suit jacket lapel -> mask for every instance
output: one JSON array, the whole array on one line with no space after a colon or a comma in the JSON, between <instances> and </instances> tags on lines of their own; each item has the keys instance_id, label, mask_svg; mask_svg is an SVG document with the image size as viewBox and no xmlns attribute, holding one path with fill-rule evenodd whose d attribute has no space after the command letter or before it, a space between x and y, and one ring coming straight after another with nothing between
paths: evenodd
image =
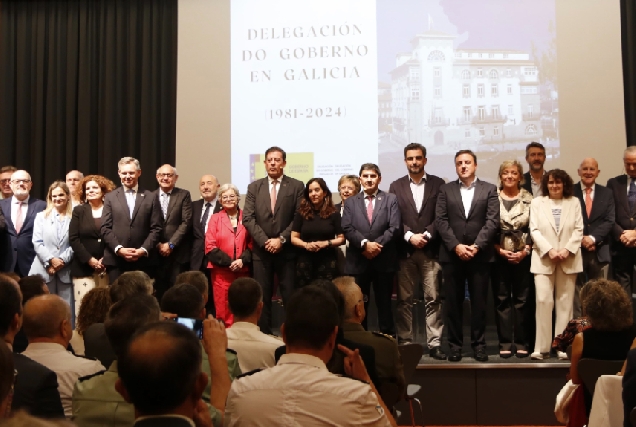
<instances>
[{"instance_id":1,"label":"suit jacket lapel","mask_svg":"<svg viewBox=\"0 0 636 427\"><path fill-rule=\"evenodd\" d=\"M114 191L118 191L117 197L125 210L129 212L129 221L131 217L131 214L128 205L125 191L124 187L121 187Z\"/></svg>"},{"instance_id":2,"label":"suit jacket lapel","mask_svg":"<svg viewBox=\"0 0 636 427\"><path fill-rule=\"evenodd\" d=\"M568 217L571 213L572 209L572 205L565 199L563 199L561 216L560 219L560 224L559 229L557 235L560 235L564 227L562 226L567 222L568 218Z\"/></svg>"},{"instance_id":3,"label":"suit jacket lapel","mask_svg":"<svg viewBox=\"0 0 636 427\"><path fill-rule=\"evenodd\" d=\"M555 222L554 217L550 203L549 198L546 198L542 200L543 208L543 210L542 208L544 214L547 218L555 233L556 234L558 235ZM562 213L562 219L563 217L563 211Z\"/></svg>"},{"instance_id":4,"label":"suit jacket lapel","mask_svg":"<svg viewBox=\"0 0 636 427\"><path fill-rule=\"evenodd\" d=\"M21 229L20 234L25 230L26 226L31 221L32 223L34 217L36 213L35 213L32 205L33 205L35 201L34 199L30 197L27 206L27 213L24 220L23 225Z\"/></svg>"},{"instance_id":5,"label":"suit jacket lapel","mask_svg":"<svg viewBox=\"0 0 636 427\"><path fill-rule=\"evenodd\" d=\"M371 227L378 216L380 211L380 210L385 202L386 196L383 191L378 191L375 198L375 204L373 208L373 211L371 225Z\"/></svg>"},{"instance_id":6,"label":"suit jacket lapel","mask_svg":"<svg viewBox=\"0 0 636 427\"><path fill-rule=\"evenodd\" d=\"M479 180L475 182L475 186L470 208L469 210L467 220L471 215L474 209L474 207L477 201L481 195L483 191L483 187L482 182Z\"/></svg>"},{"instance_id":7,"label":"suit jacket lapel","mask_svg":"<svg viewBox=\"0 0 636 427\"><path fill-rule=\"evenodd\" d=\"M15 235L17 234L15 231L15 227L12 221L11 214L11 204L12 198L8 198L8 203L3 203L2 206L3 213L4 215L8 230L11 234Z\"/></svg>"},{"instance_id":8,"label":"suit jacket lapel","mask_svg":"<svg viewBox=\"0 0 636 427\"><path fill-rule=\"evenodd\" d=\"M138 188L138 190L136 194L135 204L133 212L131 219L131 222L135 217L139 209L145 198L145 195L144 190Z\"/></svg>"},{"instance_id":9,"label":"suit jacket lapel","mask_svg":"<svg viewBox=\"0 0 636 427\"><path fill-rule=\"evenodd\" d=\"M579 200L581 207L581 211L584 222L588 219L587 214L587 210L585 204L585 196L582 190L581 189L581 183L579 182L575 184L574 185L574 190L573 188L574 196ZM593 204L592 211L594 210L594 202Z\"/></svg>"},{"instance_id":10,"label":"suit jacket lapel","mask_svg":"<svg viewBox=\"0 0 636 427\"><path fill-rule=\"evenodd\" d=\"M274 210L274 215L276 214L281 205L283 197L286 195L288 185L288 181L286 176L283 176L278 185L279 185L279 189L277 193L276 202ZM268 184L268 190L269 188L269 181L270 180L266 179L266 183ZM271 204L271 194L270 196L270 206Z\"/></svg>"},{"instance_id":11,"label":"suit jacket lapel","mask_svg":"<svg viewBox=\"0 0 636 427\"><path fill-rule=\"evenodd\" d=\"M405 181L404 179L401 183L401 190L407 195L406 199L408 200L410 205L414 212L419 213L417 209L413 195L410 186L410 178L407 174ZM426 198L426 194L425 192L424 198L424 201ZM425 190L426 192L427 187L425 185ZM424 206L424 202L423 200L422 207Z\"/></svg>"},{"instance_id":12,"label":"suit jacket lapel","mask_svg":"<svg viewBox=\"0 0 636 427\"><path fill-rule=\"evenodd\" d=\"M178 198L179 194L179 192L177 188L173 188L173 189L170 196L165 221L166 223L170 217Z\"/></svg>"},{"instance_id":13,"label":"suit jacket lapel","mask_svg":"<svg viewBox=\"0 0 636 427\"><path fill-rule=\"evenodd\" d=\"M425 184L424 194L422 204L420 208L420 211L418 211L418 214L423 210L426 204L432 193L432 185L428 180Z\"/></svg>"},{"instance_id":14,"label":"suit jacket lapel","mask_svg":"<svg viewBox=\"0 0 636 427\"><path fill-rule=\"evenodd\" d=\"M619 191L618 198L619 203L624 207L625 211L629 214L632 212L629 206L627 195L627 184L628 180L627 175L623 175L617 178L620 185Z\"/></svg>"},{"instance_id":15,"label":"suit jacket lapel","mask_svg":"<svg viewBox=\"0 0 636 427\"><path fill-rule=\"evenodd\" d=\"M460 185L461 185L459 181L454 181L455 185L451 185L451 194L454 196L456 205L457 205L460 212L463 218L466 219L466 214L464 208L462 197L461 198Z\"/></svg>"}]
</instances>

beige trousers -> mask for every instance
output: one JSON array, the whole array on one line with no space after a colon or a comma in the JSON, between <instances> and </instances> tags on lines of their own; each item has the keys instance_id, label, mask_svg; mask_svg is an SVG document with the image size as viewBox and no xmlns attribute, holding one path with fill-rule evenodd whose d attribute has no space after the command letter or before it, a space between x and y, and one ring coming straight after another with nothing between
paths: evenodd
<instances>
[{"instance_id":1,"label":"beige trousers","mask_svg":"<svg viewBox=\"0 0 636 427\"><path fill-rule=\"evenodd\" d=\"M552 322L552 312L556 304L556 309L555 334L561 334L573 316L573 303L577 273L566 274L558 265L552 274L548 275L540 274L535 274L536 304L536 335L534 352L543 353L549 353L553 337Z\"/></svg>"}]
</instances>

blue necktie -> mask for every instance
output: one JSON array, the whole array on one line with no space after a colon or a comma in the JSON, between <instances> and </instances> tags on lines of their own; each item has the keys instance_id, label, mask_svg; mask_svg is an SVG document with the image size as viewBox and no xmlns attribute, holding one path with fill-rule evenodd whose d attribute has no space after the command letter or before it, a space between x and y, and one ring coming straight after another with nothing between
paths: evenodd
<instances>
[{"instance_id":1,"label":"blue necktie","mask_svg":"<svg viewBox=\"0 0 636 427\"><path fill-rule=\"evenodd\" d=\"M632 178L631 181L629 188L628 195L628 200L630 208L633 212L635 205L636 207L636 181Z\"/></svg>"},{"instance_id":2,"label":"blue necktie","mask_svg":"<svg viewBox=\"0 0 636 427\"><path fill-rule=\"evenodd\" d=\"M129 206L130 219L132 219L135 203L135 193L133 189L130 189L126 191L126 196L127 202L128 208Z\"/></svg>"},{"instance_id":3,"label":"blue necktie","mask_svg":"<svg viewBox=\"0 0 636 427\"><path fill-rule=\"evenodd\" d=\"M211 207L211 203L209 202L208 202L204 205L206 206L205 210L201 219L201 224L205 232L205 229L209 215L209 212Z\"/></svg>"},{"instance_id":4,"label":"blue necktie","mask_svg":"<svg viewBox=\"0 0 636 427\"><path fill-rule=\"evenodd\" d=\"M167 212L168 208L170 193L162 193L161 207L164 219L165 220L167 216Z\"/></svg>"}]
</instances>

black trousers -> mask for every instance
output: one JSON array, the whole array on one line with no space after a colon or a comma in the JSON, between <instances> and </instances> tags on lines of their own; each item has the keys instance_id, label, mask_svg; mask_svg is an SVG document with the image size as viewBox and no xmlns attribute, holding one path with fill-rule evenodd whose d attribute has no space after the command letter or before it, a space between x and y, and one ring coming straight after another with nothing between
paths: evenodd
<instances>
[{"instance_id":1,"label":"black trousers","mask_svg":"<svg viewBox=\"0 0 636 427\"><path fill-rule=\"evenodd\" d=\"M155 268L149 263L147 259L134 262L119 261L116 266L106 266L107 272L109 276L109 284L112 284L119 276L125 272L132 271L142 271L149 275L150 279L155 277Z\"/></svg>"},{"instance_id":2,"label":"black trousers","mask_svg":"<svg viewBox=\"0 0 636 427\"><path fill-rule=\"evenodd\" d=\"M533 282L530 270L530 256L526 256L519 264L512 264L500 256L493 265L491 282L495 301L495 317L499 342L499 349L503 351L511 351L513 342L517 350L528 351L528 342L525 332L525 324L529 316L526 305L530 286Z\"/></svg>"},{"instance_id":3,"label":"black trousers","mask_svg":"<svg viewBox=\"0 0 636 427\"><path fill-rule=\"evenodd\" d=\"M445 299L446 326L448 333L448 339L451 350L461 350L463 346L463 302L465 298L465 286L467 282L471 305L471 347L475 350L485 348L486 310L486 304L490 275L491 262L463 261L457 260L442 264L443 284Z\"/></svg>"},{"instance_id":4,"label":"black trousers","mask_svg":"<svg viewBox=\"0 0 636 427\"><path fill-rule=\"evenodd\" d=\"M158 264L154 266L155 268L155 278L154 287L156 292L155 295L160 303L164 293L174 285L177 277L181 272L186 271L189 264L181 263L170 257L165 257L159 256L157 260Z\"/></svg>"},{"instance_id":5,"label":"black trousers","mask_svg":"<svg viewBox=\"0 0 636 427\"><path fill-rule=\"evenodd\" d=\"M254 278L261 286L263 294L263 309L259 324L261 331L266 334L272 334L271 321L271 313L272 301L275 279L277 277L280 290L283 301L283 305L287 303L294 289L294 285L296 261L294 258L290 258L285 252L276 254L259 254L258 258L253 258L253 274Z\"/></svg>"},{"instance_id":6,"label":"black trousers","mask_svg":"<svg viewBox=\"0 0 636 427\"><path fill-rule=\"evenodd\" d=\"M633 290L632 289L633 271L636 264L636 248L627 248L623 247L618 249L612 258L612 269L614 278L623 288L631 298Z\"/></svg>"},{"instance_id":7,"label":"black trousers","mask_svg":"<svg viewBox=\"0 0 636 427\"><path fill-rule=\"evenodd\" d=\"M380 332L389 335L395 336L395 329L393 316L391 306L391 299L395 272L379 272L369 268L365 273L354 275L356 284L361 288L362 294L368 298L365 302L365 310L368 314L369 299L372 285L374 294L376 306L378 313L378 321ZM367 328L367 320L365 316L362 327Z\"/></svg>"},{"instance_id":8,"label":"black trousers","mask_svg":"<svg viewBox=\"0 0 636 427\"><path fill-rule=\"evenodd\" d=\"M573 309L573 317L577 318L582 316L582 309L580 297L580 290L587 282L591 280L603 278L603 272L602 270L608 263L599 263L596 251L589 251L583 248L581 250L583 262L583 271L577 275Z\"/></svg>"}]
</instances>

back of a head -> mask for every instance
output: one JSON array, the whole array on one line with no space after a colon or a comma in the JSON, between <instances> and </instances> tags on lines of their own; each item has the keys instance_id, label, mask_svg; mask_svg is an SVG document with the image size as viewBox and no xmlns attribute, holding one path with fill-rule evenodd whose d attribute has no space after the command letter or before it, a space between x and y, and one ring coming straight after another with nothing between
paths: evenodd
<instances>
[{"instance_id":1,"label":"back of a head","mask_svg":"<svg viewBox=\"0 0 636 427\"><path fill-rule=\"evenodd\" d=\"M202 352L199 341L192 331L177 323L163 321L144 326L138 331L125 348L118 360L118 373L131 401L139 413L145 415L155 415L168 414L183 403L193 393L200 372Z\"/></svg>"},{"instance_id":2,"label":"back of a head","mask_svg":"<svg viewBox=\"0 0 636 427\"><path fill-rule=\"evenodd\" d=\"M66 302L56 295L41 295L31 299L24 307L23 329L28 339L31 340L35 338L56 338L60 333L60 324L66 319L69 323L71 317L70 308Z\"/></svg>"},{"instance_id":3,"label":"back of a head","mask_svg":"<svg viewBox=\"0 0 636 427\"><path fill-rule=\"evenodd\" d=\"M184 284L176 285L167 290L164 294L161 301L161 308L163 312L175 314L179 317L189 318L193 318L197 319L202 317L204 305L203 295L192 285L185 283Z\"/></svg>"},{"instance_id":4,"label":"back of a head","mask_svg":"<svg viewBox=\"0 0 636 427\"><path fill-rule=\"evenodd\" d=\"M153 281L145 272L139 271L127 271L117 278L110 287L110 296L113 303L115 303L133 295L144 294L150 295L153 291Z\"/></svg>"},{"instance_id":5,"label":"back of a head","mask_svg":"<svg viewBox=\"0 0 636 427\"><path fill-rule=\"evenodd\" d=\"M45 294L47 293L44 288L47 285L43 277L39 275L30 275L32 276L27 276L20 279L19 282L20 289L22 293L22 305L26 304L30 299L36 296Z\"/></svg>"},{"instance_id":6,"label":"back of a head","mask_svg":"<svg viewBox=\"0 0 636 427\"><path fill-rule=\"evenodd\" d=\"M15 315L22 313L22 307L20 291L13 283L7 280L0 280L0 338L5 336L8 333Z\"/></svg>"},{"instance_id":7,"label":"back of a head","mask_svg":"<svg viewBox=\"0 0 636 427\"><path fill-rule=\"evenodd\" d=\"M160 320L161 314L160 308L155 298L149 295L134 295L115 304L111 307L104 322L105 332L116 355L119 359L126 346L136 331L149 324L154 323Z\"/></svg>"},{"instance_id":8,"label":"back of a head","mask_svg":"<svg viewBox=\"0 0 636 427\"><path fill-rule=\"evenodd\" d=\"M341 321L343 321L345 314L345 301L343 295L333 282L329 280L325 279L317 279L309 283L322 289L330 295L333 299L336 304L338 310L338 314Z\"/></svg>"},{"instance_id":9,"label":"back of a head","mask_svg":"<svg viewBox=\"0 0 636 427\"><path fill-rule=\"evenodd\" d=\"M344 300L345 308L343 320L348 320L354 316L354 309L359 301L359 288L356 283L354 277L350 276L342 276L337 278L333 282L334 284L340 292Z\"/></svg>"},{"instance_id":10,"label":"back of a head","mask_svg":"<svg viewBox=\"0 0 636 427\"><path fill-rule=\"evenodd\" d=\"M185 283L190 284L196 287L199 292L203 295L208 295L208 282L205 276L205 274L200 271L185 271L176 276L175 285L179 285Z\"/></svg>"},{"instance_id":11,"label":"back of a head","mask_svg":"<svg viewBox=\"0 0 636 427\"><path fill-rule=\"evenodd\" d=\"M590 321L594 329L604 331L617 331L629 328L633 325L633 311L631 298L617 282L603 279L590 280L581 290L583 295L582 302L582 311Z\"/></svg>"},{"instance_id":12,"label":"back of a head","mask_svg":"<svg viewBox=\"0 0 636 427\"><path fill-rule=\"evenodd\" d=\"M235 317L240 318L246 318L252 315L256 312L258 305L262 300L262 290L260 284L254 279L247 277L242 277L233 281L228 290L228 303L230 310Z\"/></svg>"},{"instance_id":13,"label":"back of a head","mask_svg":"<svg viewBox=\"0 0 636 427\"><path fill-rule=\"evenodd\" d=\"M77 318L77 323L76 328L78 333L82 334L92 325L98 323L103 323L109 310L112 305L112 301L110 297L110 289L103 287L98 287L92 289L83 297Z\"/></svg>"},{"instance_id":14,"label":"back of a head","mask_svg":"<svg viewBox=\"0 0 636 427\"><path fill-rule=\"evenodd\" d=\"M319 350L326 345L334 330L340 323L338 309L333 297L321 287L314 285L309 285L295 291L286 307L286 317L284 325L285 344L289 347L297 347Z\"/></svg>"}]
</instances>

